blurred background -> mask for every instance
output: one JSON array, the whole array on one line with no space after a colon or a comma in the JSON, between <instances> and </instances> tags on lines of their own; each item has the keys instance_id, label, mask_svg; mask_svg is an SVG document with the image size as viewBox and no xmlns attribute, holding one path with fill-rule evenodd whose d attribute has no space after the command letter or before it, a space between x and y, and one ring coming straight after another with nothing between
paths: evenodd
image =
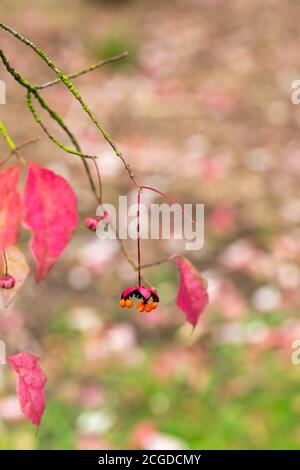
<instances>
[{"instance_id":1,"label":"blurred background","mask_svg":"<svg viewBox=\"0 0 300 470\"><path fill-rule=\"evenodd\" d=\"M181 203L205 203L205 245L202 251L185 253L209 281L210 303L193 335L176 305L178 274L172 263L149 269L146 275L161 294L160 308L146 317L118 306L121 291L135 282L136 277L114 241L101 241L84 227L84 218L95 213L95 203L78 157L65 154L45 138L23 151L24 156L48 166L68 179L78 195L81 223L73 239L46 280L37 287L31 274L11 307L0 312L0 338L6 342L9 355L23 350L39 355L47 377L47 407L39 433L21 415L15 392L15 375L5 366L1 366L0 399L0 448L5 449L272 449L300 447L300 366L291 364L292 342L300 337L299 309L300 211L300 107L291 103L291 82L300 78L299 25L300 4L296 1L184 0L1 0L1 19L40 45L65 73L71 73L125 50L130 53L127 59L76 79L79 91L122 150L142 182L160 188ZM106 202L116 203L119 193L134 199L136 194L119 160L62 85L45 90L43 94L64 117L86 152L99 155ZM10 78L1 64L0 77L7 84L7 104L0 107L1 116L17 144L42 134L24 104L24 90ZM1 31L0 44L13 65L31 81L40 84L54 77L29 49ZM143 243L143 263L151 262L175 252L183 254L184 242L162 240ZM28 233L22 231L19 242L32 266L32 260L27 247ZM160 202L159 197L146 195L145 203ZM56 126L48 122L49 129L64 140ZM135 243L128 241L127 248L135 257ZM1 157L8 150L0 143Z\"/></svg>"}]
</instances>

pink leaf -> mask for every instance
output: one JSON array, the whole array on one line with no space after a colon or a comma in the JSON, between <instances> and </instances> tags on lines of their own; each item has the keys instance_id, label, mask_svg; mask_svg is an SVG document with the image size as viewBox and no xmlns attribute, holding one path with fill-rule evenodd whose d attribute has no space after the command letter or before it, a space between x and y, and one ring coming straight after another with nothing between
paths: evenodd
<instances>
[{"instance_id":1,"label":"pink leaf","mask_svg":"<svg viewBox=\"0 0 300 470\"><path fill-rule=\"evenodd\" d=\"M197 325L199 318L205 307L208 301L207 284L206 280L202 278L194 266L184 257L177 257L176 262L180 271L180 285L176 301L179 308L185 313L187 321L191 323L194 327Z\"/></svg>"},{"instance_id":2,"label":"pink leaf","mask_svg":"<svg viewBox=\"0 0 300 470\"><path fill-rule=\"evenodd\" d=\"M46 276L56 260L62 252L71 238L74 231L78 223L77 203L75 194L66 180L52 171L30 161L28 174L24 192L24 218L25 224L33 231L33 237L30 244L30 248L35 258L37 267L36 274L36 278L37 282L42 281Z\"/></svg>"},{"instance_id":3,"label":"pink leaf","mask_svg":"<svg viewBox=\"0 0 300 470\"><path fill-rule=\"evenodd\" d=\"M17 392L19 399L21 409L25 416L35 425L40 425L41 420L45 407L45 397L44 388L47 379L39 364L39 358L28 353L20 353L16 355L8 357L8 362L18 375L17 388Z\"/></svg>"},{"instance_id":4,"label":"pink leaf","mask_svg":"<svg viewBox=\"0 0 300 470\"><path fill-rule=\"evenodd\" d=\"M20 172L19 165L14 165L0 172L0 249L5 249L7 246L15 244L18 236L18 232L21 215L21 208L20 197L17 191L17 185L19 180Z\"/></svg>"}]
</instances>

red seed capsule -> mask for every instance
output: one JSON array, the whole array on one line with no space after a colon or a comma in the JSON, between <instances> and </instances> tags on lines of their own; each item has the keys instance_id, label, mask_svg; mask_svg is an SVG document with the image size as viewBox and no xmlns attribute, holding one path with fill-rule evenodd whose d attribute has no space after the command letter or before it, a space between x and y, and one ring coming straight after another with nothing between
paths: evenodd
<instances>
[{"instance_id":1,"label":"red seed capsule","mask_svg":"<svg viewBox=\"0 0 300 470\"><path fill-rule=\"evenodd\" d=\"M97 227L97 226L99 222L96 217L87 217L85 220L85 225L88 229L92 231L96 231Z\"/></svg>"},{"instance_id":2,"label":"red seed capsule","mask_svg":"<svg viewBox=\"0 0 300 470\"><path fill-rule=\"evenodd\" d=\"M14 277L8 274L5 276L1 276L0 279L0 288L7 289L11 289L15 286L16 282L16 281Z\"/></svg>"}]
</instances>

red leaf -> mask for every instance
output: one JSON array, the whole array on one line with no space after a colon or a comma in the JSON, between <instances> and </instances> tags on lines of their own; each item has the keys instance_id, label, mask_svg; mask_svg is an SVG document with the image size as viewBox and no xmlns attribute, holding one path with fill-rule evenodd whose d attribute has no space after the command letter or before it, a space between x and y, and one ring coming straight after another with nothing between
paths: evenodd
<instances>
[{"instance_id":1,"label":"red leaf","mask_svg":"<svg viewBox=\"0 0 300 470\"><path fill-rule=\"evenodd\" d=\"M30 244L30 248L35 258L37 267L36 274L36 280L39 282L44 279L56 260L60 255L69 241L78 223L77 204L76 197L68 182L62 177L48 169L38 165L30 161L28 174L24 192L24 219L25 223L33 232L33 237Z\"/></svg>"},{"instance_id":2,"label":"red leaf","mask_svg":"<svg viewBox=\"0 0 300 470\"><path fill-rule=\"evenodd\" d=\"M25 416L35 425L40 425L41 420L45 407L45 397L44 388L47 379L39 364L39 358L28 353L20 353L16 355L8 357L8 362L18 375L17 388L17 392L19 399L21 409Z\"/></svg>"},{"instance_id":3,"label":"red leaf","mask_svg":"<svg viewBox=\"0 0 300 470\"><path fill-rule=\"evenodd\" d=\"M197 325L199 318L205 307L208 301L207 284L206 280L202 278L194 266L185 258L175 258L180 271L180 285L176 301L179 308L185 313L187 321L191 323L194 327Z\"/></svg>"},{"instance_id":4,"label":"red leaf","mask_svg":"<svg viewBox=\"0 0 300 470\"><path fill-rule=\"evenodd\" d=\"M10 245L14 245L18 236L18 231L21 215L21 208L20 197L17 191L17 185L19 180L20 172L19 165L14 165L0 172L0 249L4 249Z\"/></svg>"}]
</instances>

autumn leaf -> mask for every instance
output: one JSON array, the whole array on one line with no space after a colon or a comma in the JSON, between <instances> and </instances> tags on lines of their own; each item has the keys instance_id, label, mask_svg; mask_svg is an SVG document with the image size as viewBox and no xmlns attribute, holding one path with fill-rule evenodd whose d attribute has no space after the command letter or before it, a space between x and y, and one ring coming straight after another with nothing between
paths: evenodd
<instances>
[{"instance_id":1,"label":"autumn leaf","mask_svg":"<svg viewBox=\"0 0 300 470\"><path fill-rule=\"evenodd\" d=\"M78 223L77 203L75 194L67 181L62 177L56 174L52 171L33 162L30 162L24 193L23 203L24 207L24 221L27 227L31 229L33 233L33 237L30 244L30 248L36 261L36 278L37 282L42 281L46 276L56 260L62 252L71 238L74 231Z\"/></svg>"},{"instance_id":2,"label":"autumn leaf","mask_svg":"<svg viewBox=\"0 0 300 470\"><path fill-rule=\"evenodd\" d=\"M183 311L186 316L187 321L191 323L194 328L197 324L200 316L208 302L207 283L201 276L194 266L184 257L179 257L175 259L180 272L180 285L176 301L179 308Z\"/></svg>"},{"instance_id":3,"label":"autumn leaf","mask_svg":"<svg viewBox=\"0 0 300 470\"><path fill-rule=\"evenodd\" d=\"M8 357L8 362L18 375L17 386L17 392L22 412L34 425L40 425L41 420L45 407L45 397L44 388L47 379L39 364L39 358L28 353L18 353L20 354Z\"/></svg>"},{"instance_id":4,"label":"autumn leaf","mask_svg":"<svg viewBox=\"0 0 300 470\"><path fill-rule=\"evenodd\" d=\"M21 208L20 197L17 191L17 187L20 175L20 170L19 165L14 165L0 172L0 249L4 249L10 245L14 245L17 239L19 226L21 215Z\"/></svg>"},{"instance_id":5,"label":"autumn leaf","mask_svg":"<svg viewBox=\"0 0 300 470\"><path fill-rule=\"evenodd\" d=\"M4 306L4 307L8 307L19 290L22 286L26 279L30 270L25 257L21 250L16 246L11 246L6 248L6 257L8 269L10 274L14 277L15 281L15 286L11 289L1 289L1 294ZM0 256L0 267L3 266L2 256Z\"/></svg>"}]
</instances>

